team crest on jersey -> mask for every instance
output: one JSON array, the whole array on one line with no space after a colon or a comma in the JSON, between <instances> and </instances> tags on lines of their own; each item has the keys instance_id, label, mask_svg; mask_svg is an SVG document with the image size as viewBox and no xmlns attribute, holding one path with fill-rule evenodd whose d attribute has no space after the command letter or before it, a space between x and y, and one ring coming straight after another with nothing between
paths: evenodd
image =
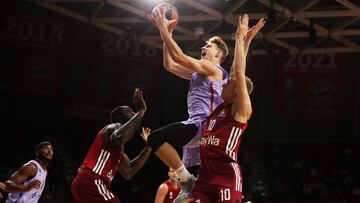
<instances>
[{"instance_id":1,"label":"team crest on jersey","mask_svg":"<svg viewBox=\"0 0 360 203\"><path fill-rule=\"evenodd\" d=\"M226 112L224 108L218 115L218 117L226 117Z\"/></svg>"}]
</instances>

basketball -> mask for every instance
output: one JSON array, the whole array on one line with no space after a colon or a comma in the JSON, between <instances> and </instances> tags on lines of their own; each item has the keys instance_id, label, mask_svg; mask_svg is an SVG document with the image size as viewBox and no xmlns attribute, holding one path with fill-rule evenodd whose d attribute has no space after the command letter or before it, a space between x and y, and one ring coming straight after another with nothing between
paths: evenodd
<instances>
[{"instance_id":1,"label":"basketball","mask_svg":"<svg viewBox=\"0 0 360 203\"><path fill-rule=\"evenodd\" d=\"M169 31L173 30L176 26L178 22L179 18L179 16L177 10L172 4L166 3L161 3L154 7L151 13L153 15L156 9L160 8L161 9L159 10L164 9L167 7L169 8L165 15L166 19L170 21L171 20L175 20L174 22L168 25L168 29Z\"/></svg>"}]
</instances>

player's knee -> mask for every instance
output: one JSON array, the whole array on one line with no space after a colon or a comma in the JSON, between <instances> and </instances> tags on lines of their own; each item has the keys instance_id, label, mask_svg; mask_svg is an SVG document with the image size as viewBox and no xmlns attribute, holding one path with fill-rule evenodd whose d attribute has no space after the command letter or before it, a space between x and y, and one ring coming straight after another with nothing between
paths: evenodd
<instances>
[{"instance_id":1,"label":"player's knee","mask_svg":"<svg viewBox=\"0 0 360 203\"><path fill-rule=\"evenodd\" d=\"M154 150L152 151L157 151L158 148L165 142L163 138L164 137L160 135L158 131L155 131L151 133L148 138L148 142L151 147Z\"/></svg>"}]
</instances>

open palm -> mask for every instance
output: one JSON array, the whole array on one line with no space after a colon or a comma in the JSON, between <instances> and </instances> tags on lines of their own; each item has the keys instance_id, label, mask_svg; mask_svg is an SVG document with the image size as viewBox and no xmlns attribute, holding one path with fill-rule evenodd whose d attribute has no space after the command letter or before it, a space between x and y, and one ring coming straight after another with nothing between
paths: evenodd
<instances>
[{"instance_id":1,"label":"open palm","mask_svg":"<svg viewBox=\"0 0 360 203\"><path fill-rule=\"evenodd\" d=\"M264 27L264 26L266 22L264 19L265 18L261 18L256 25L250 28L247 32L245 36L245 42L250 42L252 40L262 27Z\"/></svg>"},{"instance_id":2,"label":"open palm","mask_svg":"<svg viewBox=\"0 0 360 203\"><path fill-rule=\"evenodd\" d=\"M242 15L244 16L239 16L238 19L238 24L236 32L236 36L239 37L244 37L248 30L248 25L249 19L247 14Z\"/></svg>"}]
</instances>

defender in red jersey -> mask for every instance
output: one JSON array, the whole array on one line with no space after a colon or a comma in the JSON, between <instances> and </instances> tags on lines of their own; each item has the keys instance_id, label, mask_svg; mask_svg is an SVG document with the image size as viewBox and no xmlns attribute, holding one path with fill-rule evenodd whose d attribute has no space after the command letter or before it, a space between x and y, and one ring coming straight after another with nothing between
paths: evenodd
<instances>
[{"instance_id":1,"label":"defender in red jersey","mask_svg":"<svg viewBox=\"0 0 360 203\"><path fill-rule=\"evenodd\" d=\"M82 164L79 168L78 173L72 183L71 188L74 203L120 203L120 200L111 192L110 183L118 170L126 179L132 178L143 165L150 154L151 150L146 140L150 132L150 128L142 128L142 137L145 142L146 146L134 160L130 161L128 157L124 152L124 144L130 139L131 139L135 131L139 129L141 121L145 113L147 108L140 89L135 89L133 100L138 107L139 111L135 114L129 106L117 106L111 113L111 123L100 130L89 150Z\"/></svg>"},{"instance_id":2,"label":"defender in red jersey","mask_svg":"<svg viewBox=\"0 0 360 203\"><path fill-rule=\"evenodd\" d=\"M170 168L169 169L168 173L169 179L162 183L159 187L155 198L155 202L153 203L173 203L173 202L178 195L180 191L180 185L177 180L177 177L175 173L174 169Z\"/></svg>"},{"instance_id":3,"label":"defender in red jersey","mask_svg":"<svg viewBox=\"0 0 360 203\"><path fill-rule=\"evenodd\" d=\"M245 13L243 17L239 17L237 30L235 36L236 40L235 45L234 61L228 83L223 86L222 97L224 102L215 109L205 122L205 124L200 141L201 166L199 170L199 175L192 192L191 202L198 203L211 203L215 202L240 203L242 196L242 181L240 167L237 161L237 154L240 146L241 136L245 130L249 119L252 113L251 101L249 95L252 91L253 86L251 80L245 76L246 51L249 46L245 42L252 39L255 35L264 25L265 22L262 18L252 29L248 30L248 17Z\"/></svg>"}]
</instances>

